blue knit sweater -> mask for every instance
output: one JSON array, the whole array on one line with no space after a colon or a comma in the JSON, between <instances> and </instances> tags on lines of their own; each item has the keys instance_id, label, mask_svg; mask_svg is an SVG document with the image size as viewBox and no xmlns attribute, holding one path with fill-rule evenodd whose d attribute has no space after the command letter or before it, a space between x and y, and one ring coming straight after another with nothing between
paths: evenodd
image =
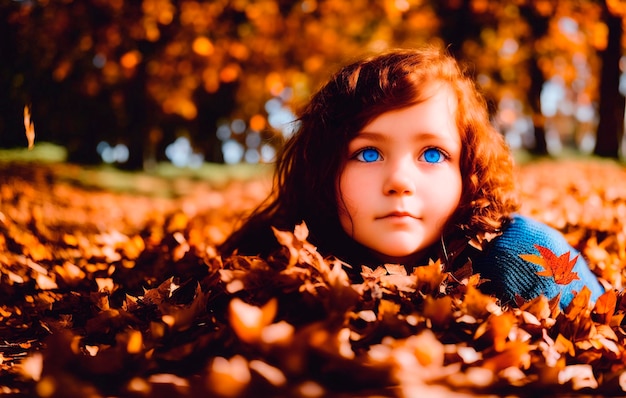
<instances>
[{"instance_id":1,"label":"blue knit sweater","mask_svg":"<svg viewBox=\"0 0 626 398\"><path fill-rule=\"evenodd\" d=\"M563 309L573 300L574 294L586 286L591 290L593 302L605 291L590 270L583 257L579 256L576 264L572 271L577 273L579 278L566 285L557 284L552 277L537 275L543 268L519 257L523 254L530 254L541 255L533 245L537 244L549 249L558 256L570 251L570 260L579 253L569 245L560 232L542 223L520 215L516 215L500 236L493 240L483 255L473 259L473 271L480 273L482 278L489 280L482 288L501 299L502 303L514 303L516 295L529 300L542 294L551 299L561 292L560 305Z\"/></svg>"}]
</instances>

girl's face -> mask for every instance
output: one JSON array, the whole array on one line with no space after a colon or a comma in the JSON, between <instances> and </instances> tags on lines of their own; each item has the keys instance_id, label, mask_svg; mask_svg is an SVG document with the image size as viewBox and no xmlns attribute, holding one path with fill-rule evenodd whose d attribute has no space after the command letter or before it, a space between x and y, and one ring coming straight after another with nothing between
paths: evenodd
<instances>
[{"instance_id":1,"label":"girl's face","mask_svg":"<svg viewBox=\"0 0 626 398\"><path fill-rule=\"evenodd\" d=\"M417 261L425 249L439 240L445 226L459 204L462 190L462 179L460 170L461 140L456 124L456 96L447 85L429 85L429 99L411 107L383 113L363 128L348 145L348 156L338 182L338 205L340 222L345 232L359 243L370 249L384 262L405 263Z\"/></svg>"}]
</instances>

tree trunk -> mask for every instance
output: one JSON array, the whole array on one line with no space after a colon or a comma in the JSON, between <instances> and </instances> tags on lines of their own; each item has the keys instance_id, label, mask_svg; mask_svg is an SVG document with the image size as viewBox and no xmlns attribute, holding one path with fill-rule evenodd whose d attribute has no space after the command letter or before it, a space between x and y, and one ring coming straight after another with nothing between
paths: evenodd
<instances>
[{"instance_id":1,"label":"tree trunk","mask_svg":"<svg viewBox=\"0 0 626 398\"><path fill-rule=\"evenodd\" d=\"M193 98L198 107L198 116L195 122L196 126L195 134L193 135L194 141L202 151L207 162L218 163L224 163L221 142L216 135L216 131L219 119L225 115L231 115L236 106L236 94L238 87L238 83L221 83L216 93L209 93L202 87L198 88Z\"/></svg>"},{"instance_id":2,"label":"tree trunk","mask_svg":"<svg viewBox=\"0 0 626 398\"><path fill-rule=\"evenodd\" d=\"M607 46L601 53L601 61L599 115L599 122L597 130L597 139L594 154L598 156L614 158L619 158L619 148L624 132L624 116L625 98L619 91L620 74L619 63L622 53L621 41L623 33L622 18L611 14L604 0L603 5L603 18L608 27L608 35Z\"/></svg>"},{"instance_id":3,"label":"tree trunk","mask_svg":"<svg viewBox=\"0 0 626 398\"><path fill-rule=\"evenodd\" d=\"M464 52L464 44L473 42L482 47L484 47L481 37L482 30L488 27L495 27L497 21L491 12L477 13L473 12L471 5L472 0L442 0L433 3L438 17L441 22L439 33L452 56L462 63L475 61L467 56ZM489 116L494 117L498 109L497 101L486 92L483 92L487 104ZM472 67L466 70L475 79L477 72L476 68Z\"/></svg>"},{"instance_id":4,"label":"tree trunk","mask_svg":"<svg viewBox=\"0 0 626 398\"><path fill-rule=\"evenodd\" d=\"M545 119L542 113L541 106L541 93L545 80L544 76L538 65L538 61L535 55L530 59L529 68L529 72L531 80L531 84L528 93L527 100L533 113L534 145L530 150L534 155L548 155L546 138L545 123Z\"/></svg>"},{"instance_id":5,"label":"tree trunk","mask_svg":"<svg viewBox=\"0 0 626 398\"><path fill-rule=\"evenodd\" d=\"M126 121L125 125L120 127L126 134L127 138L126 142L129 150L129 160L120 167L127 170L143 170L146 152L145 147L150 145L149 138L149 132L152 126L148 121L154 121L155 115L149 112L151 104L147 94L147 84L146 67L145 62L141 62L137 67L136 74L131 81L127 82L125 86L125 104Z\"/></svg>"},{"instance_id":6,"label":"tree trunk","mask_svg":"<svg viewBox=\"0 0 626 398\"><path fill-rule=\"evenodd\" d=\"M8 15L20 7L17 2L8 2L0 5L0 17L4 22L0 24L0 36L4 39L0 40L0 53L4 59L0 64L0 147L27 147L27 140L24 133L23 110L24 105L34 105L26 103L23 92L23 85L15 84L15 79L9 78L16 76L20 71L25 74L24 68L31 63L20 61L25 57L16 57L15 54L19 54L18 47L19 46L17 29L8 22ZM39 115L32 113L33 119L37 124Z\"/></svg>"},{"instance_id":7,"label":"tree trunk","mask_svg":"<svg viewBox=\"0 0 626 398\"><path fill-rule=\"evenodd\" d=\"M466 40L472 40L479 41L480 33L480 26L477 20L478 16L471 14L470 0L455 1L446 0L436 3L437 14L442 23L440 34L445 43L448 47L449 52L457 59L461 61L464 57L463 51L463 45Z\"/></svg>"},{"instance_id":8,"label":"tree trunk","mask_svg":"<svg viewBox=\"0 0 626 398\"><path fill-rule=\"evenodd\" d=\"M548 155L546 138L545 123L545 119L542 114L541 105L541 93L545 82L545 78L538 64L539 60L534 47L535 42L547 33L549 24L549 18L539 15L535 10L533 4L520 7L520 11L528 23L532 30L532 37L529 38L530 42L528 44L531 48L533 54L528 63L528 71L531 81L527 97L527 101L532 112L534 132L534 145L530 150L533 154L540 155Z\"/></svg>"}]
</instances>

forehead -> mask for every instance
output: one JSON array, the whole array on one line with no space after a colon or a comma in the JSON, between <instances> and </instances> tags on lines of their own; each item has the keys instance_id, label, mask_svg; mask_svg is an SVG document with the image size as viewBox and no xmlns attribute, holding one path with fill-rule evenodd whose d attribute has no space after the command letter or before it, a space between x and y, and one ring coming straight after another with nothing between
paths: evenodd
<instances>
[{"instance_id":1,"label":"forehead","mask_svg":"<svg viewBox=\"0 0 626 398\"><path fill-rule=\"evenodd\" d=\"M432 83L421 92L419 97L416 101L405 106L393 107L380 112L371 118L356 134L358 136L364 133L381 128L385 129L389 132L393 132L395 127L399 128L409 125L416 129L435 130L443 128L456 131L457 130L456 115L458 107L458 101L457 96L450 85L441 83Z\"/></svg>"},{"instance_id":2,"label":"forehead","mask_svg":"<svg viewBox=\"0 0 626 398\"><path fill-rule=\"evenodd\" d=\"M390 92L386 93L382 98L375 101L365 108L362 113L365 117L366 121L364 125L369 123L374 119L385 113L401 110L411 106L429 101L433 97L437 96L446 98L449 110L454 113L458 107L459 99L453 83L442 80L433 80L426 82L420 82L406 83L405 87L399 87Z\"/></svg>"},{"instance_id":3,"label":"forehead","mask_svg":"<svg viewBox=\"0 0 626 398\"><path fill-rule=\"evenodd\" d=\"M452 113L455 112L458 106L458 98L454 89L450 83L442 81L434 81L425 84L420 91L418 99L418 103L424 102L436 97L444 99L449 109Z\"/></svg>"}]
</instances>

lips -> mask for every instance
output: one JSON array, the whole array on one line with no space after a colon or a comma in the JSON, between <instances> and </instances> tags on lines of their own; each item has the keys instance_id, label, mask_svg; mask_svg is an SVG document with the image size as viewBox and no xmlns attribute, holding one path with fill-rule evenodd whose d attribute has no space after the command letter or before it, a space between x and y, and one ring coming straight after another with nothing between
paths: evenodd
<instances>
[{"instance_id":1,"label":"lips","mask_svg":"<svg viewBox=\"0 0 626 398\"><path fill-rule=\"evenodd\" d=\"M379 218L383 219L386 218L401 218L405 217L417 219L419 218L409 212L403 211L393 211Z\"/></svg>"}]
</instances>

